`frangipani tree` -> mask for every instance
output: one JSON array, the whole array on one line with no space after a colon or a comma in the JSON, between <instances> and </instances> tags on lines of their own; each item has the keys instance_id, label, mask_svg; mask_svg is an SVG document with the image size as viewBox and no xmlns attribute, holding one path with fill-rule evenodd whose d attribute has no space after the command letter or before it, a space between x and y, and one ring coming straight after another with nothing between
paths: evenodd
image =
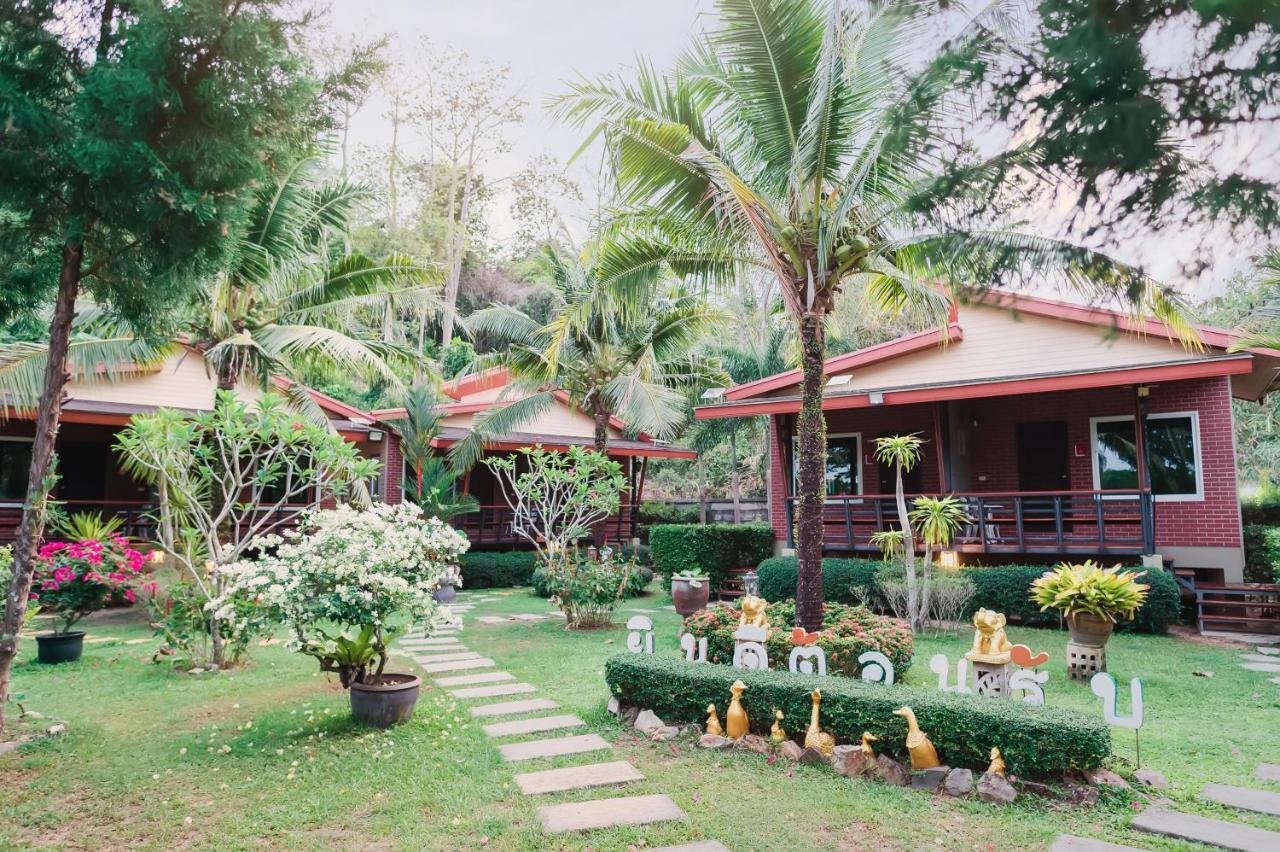
<instances>
[{"instance_id":1,"label":"frangipani tree","mask_svg":"<svg viewBox=\"0 0 1280 852\"><path fill-rule=\"evenodd\" d=\"M908 0L847 4L838 0L716 0L719 21L665 74L642 60L631 80L616 75L574 82L554 106L558 116L608 145L624 209L614 220L598 261L598 276L634 308L650 298L649 272L658 265L720 285L747 264L772 273L801 343L802 400L798 418L797 620L810 631L822 622L822 512L825 495L826 432L823 405L826 321L842 291L890 314L911 307L945 324L950 304L942 283L956 295L991 284L1056 283L1095 299L1120 298L1137 313L1150 313L1192 338L1178 297L1132 268L1070 243L1006 229L1000 193L965 194L966 179L986 175L990 165L955 144L966 124L959 90L994 44L989 20L980 20L947 40L944 53L921 56L919 35L936 4Z\"/></svg>"},{"instance_id":2,"label":"frangipani tree","mask_svg":"<svg viewBox=\"0 0 1280 852\"><path fill-rule=\"evenodd\" d=\"M166 409L135 417L118 435L116 448L126 472L155 486L160 500L159 539L209 601L225 594L232 576L217 569L241 560L254 541L296 521L300 512L318 507L326 496L339 499L377 474L379 461L361 457L357 448L335 432L295 413L283 397L269 393L251 405L221 390L213 410L194 415ZM209 615L213 664L225 665L222 617L215 611Z\"/></svg>"},{"instance_id":3,"label":"frangipani tree","mask_svg":"<svg viewBox=\"0 0 1280 852\"><path fill-rule=\"evenodd\" d=\"M920 586L915 567L915 536L904 492L903 474L912 470L920 461L923 455L923 441L917 434L889 436L877 439L875 453L877 460L894 468L896 504L899 523L898 535L895 545L903 558L907 588L907 613L912 630L917 631L923 627Z\"/></svg>"}]
</instances>

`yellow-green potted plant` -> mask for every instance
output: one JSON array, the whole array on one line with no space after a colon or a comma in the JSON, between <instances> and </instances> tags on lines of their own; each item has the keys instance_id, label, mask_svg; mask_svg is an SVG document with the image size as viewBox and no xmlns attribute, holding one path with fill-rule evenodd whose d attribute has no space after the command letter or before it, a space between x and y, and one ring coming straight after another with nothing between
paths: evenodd
<instances>
[{"instance_id":1,"label":"yellow-green potted plant","mask_svg":"<svg viewBox=\"0 0 1280 852\"><path fill-rule=\"evenodd\" d=\"M1105 569L1091 560L1078 564L1064 563L1033 581L1031 597L1043 610L1056 609L1065 617L1073 643L1098 647L1106 644L1119 617L1132 618L1145 601L1149 585L1137 581L1145 572L1126 571L1119 565Z\"/></svg>"}]
</instances>

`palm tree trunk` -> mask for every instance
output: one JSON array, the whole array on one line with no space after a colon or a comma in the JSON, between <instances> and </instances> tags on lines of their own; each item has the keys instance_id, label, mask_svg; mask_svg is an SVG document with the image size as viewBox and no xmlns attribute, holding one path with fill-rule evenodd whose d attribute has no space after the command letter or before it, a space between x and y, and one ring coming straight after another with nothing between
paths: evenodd
<instances>
[{"instance_id":1,"label":"palm tree trunk","mask_svg":"<svg viewBox=\"0 0 1280 852\"><path fill-rule=\"evenodd\" d=\"M13 549L12 575L7 588L3 622L0 626L0 733L4 730L11 670L17 652L19 631L23 622L32 583L37 545L43 533L48 495L53 483L50 473L53 461L56 438L68 375L66 361L78 287L83 273L83 244L78 241L64 245L56 301L50 327L44 383L38 406L23 517Z\"/></svg>"},{"instance_id":2,"label":"palm tree trunk","mask_svg":"<svg viewBox=\"0 0 1280 852\"><path fill-rule=\"evenodd\" d=\"M593 418L594 422L594 433L593 446L595 451L607 456L608 452L610 415L608 411L595 411ZM606 518L595 525L592 534L593 542L597 548L603 546L606 541L610 519ZM618 512L622 511L621 505Z\"/></svg>"},{"instance_id":3,"label":"palm tree trunk","mask_svg":"<svg viewBox=\"0 0 1280 852\"><path fill-rule=\"evenodd\" d=\"M825 474L827 445L825 416L822 408L824 385L825 315L812 313L800 319L799 326L802 350L802 399L797 421L798 506L796 528L798 569L796 621L806 630L815 631L821 628L823 612L822 558L823 536L822 516L826 492Z\"/></svg>"}]
</instances>

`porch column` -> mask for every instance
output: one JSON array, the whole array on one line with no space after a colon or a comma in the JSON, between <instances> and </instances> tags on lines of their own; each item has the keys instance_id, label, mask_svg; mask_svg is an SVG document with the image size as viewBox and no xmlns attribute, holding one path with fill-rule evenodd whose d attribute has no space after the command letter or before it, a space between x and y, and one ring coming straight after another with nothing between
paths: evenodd
<instances>
[{"instance_id":1,"label":"porch column","mask_svg":"<svg viewBox=\"0 0 1280 852\"><path fill-rule=\"evenodd\" d=\"M1134 405L1135 447L1138 489L1140 494L1139 501L1144 541L1144 555L1154 553L1154 502L1149 492L1150 480L1145 438L1145 428L1147 409L1146 397L1148 389L1143 386L1134 386Z\"/></svg>"},{"instance_id":2,"label":"porch column","mask_svg":"<svg viewBox=\"0 0 1280 852\"><path fill-rule=\"evenodd\" d=\"M933 407L933 420L934 442L936 449L938 480L938 489L940 494L945 494L951 490L947 475L947 468L944 453L942 414L944 403L935 403Z\"/></svg>"}]
</instances>

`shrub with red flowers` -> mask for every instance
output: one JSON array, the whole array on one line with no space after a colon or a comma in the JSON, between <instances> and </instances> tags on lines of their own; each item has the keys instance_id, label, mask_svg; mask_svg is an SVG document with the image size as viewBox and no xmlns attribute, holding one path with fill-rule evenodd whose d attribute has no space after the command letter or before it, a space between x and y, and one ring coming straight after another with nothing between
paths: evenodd
<instances>
[{"instance_id":1,"label":"shrub with red flowers","mask_svg":"<svg viewBox=\"0 0 1280 852\"><path fill-rule=\"evenodd\" d=\"M141 575L143 557L141 553L129 547L126 538L88 539L76 542L54 541L43 545L39 550L32 591L42 610L55 613L61 620L60 634L69 632L72 626L89 614L105 607L112 602L131 604L136 601L136 587Z\"/></svg>"},{"instance_id":2,"label":"shrub with red flowers","mask_svg":"<svg viewBox=\"0 0 1280 852\"><path fill-rule=\"evenodd\" d=\"M851 606L828 602L824 605L823 626L816 644L825 650L829 672L856 678L859 672L858 656L867 651L878 651L889 657L899 675L910 666L914 649L912 633L906 624L900 620L875 614L864 606ZM738 627L741 611L730 606L718 606L699 611L685 619L685 629L697 638L708 638L707 660L713 663L732 664L734 645L733 633ZM786 670L792 648L791 629L795 622L795 601L788 600L767 604L766 615L770 628L767 650L771 668Z\"/></svg>"}]
</instances>

